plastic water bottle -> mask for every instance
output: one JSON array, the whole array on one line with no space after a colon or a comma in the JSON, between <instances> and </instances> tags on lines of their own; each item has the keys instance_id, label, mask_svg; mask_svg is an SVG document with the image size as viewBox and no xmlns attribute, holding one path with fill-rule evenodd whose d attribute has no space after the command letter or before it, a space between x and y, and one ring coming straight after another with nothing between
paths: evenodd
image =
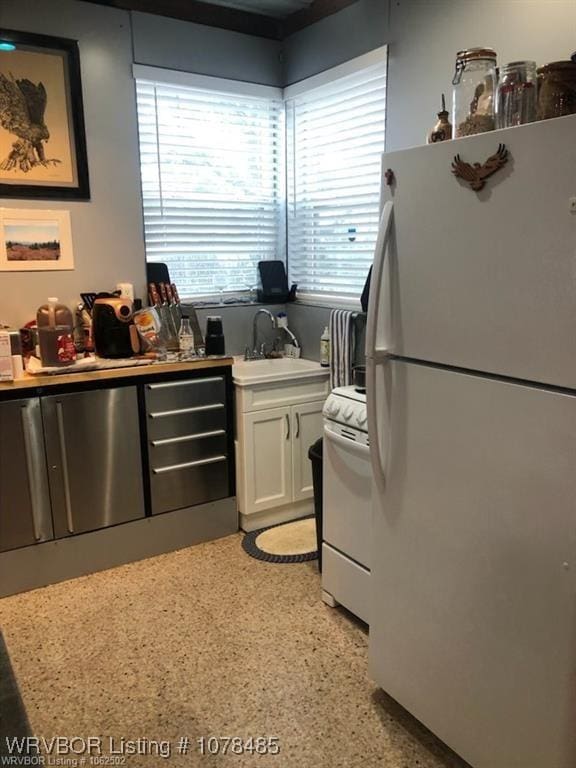
<instances>
[{"instance_id":1,"label":"plastic water bottle","mask_svg":"<svg viewBox=\"0 0 576 768\"><path fill-rule=\"evenodd\" d=\"M194 338L193 332L191 328L190 321L187 315L183 315L181 320L178 338L179 339L180 357L181 359L185 360L193 358L195 353Z\"/></svg>"}]
</instances>

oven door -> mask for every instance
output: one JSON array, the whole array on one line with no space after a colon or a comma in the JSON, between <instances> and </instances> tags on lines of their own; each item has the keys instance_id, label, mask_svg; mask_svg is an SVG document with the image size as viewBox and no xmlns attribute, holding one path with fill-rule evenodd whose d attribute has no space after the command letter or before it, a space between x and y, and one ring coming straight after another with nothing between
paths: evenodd
<instances>
[{"instance_id":1,"label":"oven door","mask_svg":"<svg viewBox=\"0 0 576 768\"><path fill-rule=\"evenodd\" d=\"M372 474L368 446L335 432L330 422L325 421L324 428L323 469L323 540L364 567L370 568L370 557L372 526L372 513L371 496Z\"/></svg>"}]
</instances>

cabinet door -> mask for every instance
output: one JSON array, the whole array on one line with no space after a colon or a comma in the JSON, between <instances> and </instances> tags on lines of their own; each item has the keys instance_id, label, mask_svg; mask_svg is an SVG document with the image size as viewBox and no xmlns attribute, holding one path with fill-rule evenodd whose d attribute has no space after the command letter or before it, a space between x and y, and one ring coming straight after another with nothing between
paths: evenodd
<instances>
[{"instance_id":1,"label":"cabinet door","mask_svg":"<svg viewBox=\"0 0 576 768\"><path fill-rule=\"evenodd\" d=\"M0 403L0 551L5 551L53 539L53 533L48 486L44 441L39 398L31 398Z\"/></svg>"},{"instance_id":2,"label":"cabinet door","mask_svg":"<svg viewBox=\"0 0 576 768\"><path fill-rule=\"evenodd\" d=\"M292 406L291 413L293 429L292 452L293 478L293 500L298 501L313 497L311 462L307 455L310 447L318 438L322 436L323 424L322 410L324 401L315 402Z\"/></svg>"},{"instance_id":3,"label":"cabinet door","mask_svg":"<svg viewBox=\"0 0 576 768\"><path fill-rule=\"evenodd\" d=\"M45 427L55 534L59 537L90 531L143 517L145 513L143 494L140 437L136 387L117 387L115 388L52 396L42 398L42 411Z\"/></svg>"},{"instance_id":4,"label":"cabinet door","mask_svg":"<svg viewBox=\"0 0 576 768\"><path fill-rule=\"evenodd\" d=\"M286 407L245 414L243 418L244 442L243 472L244 476L244 507L241 511L246 514L269 509L289 503L292 499L292 461L291 452L292 428L290 407Z\"/></svg>"}]
</instances>

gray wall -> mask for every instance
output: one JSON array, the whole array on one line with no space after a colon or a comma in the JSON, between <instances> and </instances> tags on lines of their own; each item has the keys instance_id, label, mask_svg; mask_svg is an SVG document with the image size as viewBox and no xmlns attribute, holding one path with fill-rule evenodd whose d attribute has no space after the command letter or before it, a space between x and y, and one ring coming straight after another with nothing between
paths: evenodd
<instances>
[{"instance_id":1,"label":"gray wall","mask_svg":"<svg viewBox=\"0 0 576 768\"><path fill-rule=\"evenodd\" d=\"M331 308L322 306L295 304L287 304L288 325L300 342L302 347L302 357L313 360L320 361L320 339L324 329L329 323ZM355 350L354 363L360 365L364 363L365 330L365 315L360 314L360 306L358 306L359 314L355 322Z\"/></svg>"},{"instance_id":2,"label":"gray wall","mask_svg":"<svg viewBox=\"0 0 576 768\"><path fill-rule=\"evenodd\" d=\"M555 60L568 58L576 48L576 2L571 0L452 0L391 0L389 64L386 147L390 151L424 143L426 134L435 121L441 93L450 94L456 51L469 46L486 45L496 48L500 63L524 59L535 59L539 65Z\"/></svg>"},{"instance_id":3,"label":"gray wall","mask_svg":"<svg viewBox=\"0 0 576 768\"><path fill-rule=\"evenodd\" d=\"M354 58L383 45L388 41L389 0L359 0L356 3L288 37L283 43L284 69L283 73L284 85L288 85Z\"/></svg>"},{"instance_id":4,"label":"gray wall","mask_svg":"<svg viewBox=\"0 0 576 768\"><path fill-rule=\"evenodd\" d=\"M197 314L202 333L205 334L206 326L206 317L211 316L221 316L226 347L226 353L233 355L243 355L247 346L252 346L253 330L253 322L255 314L262 306L267 309L274 315L286 311L286 305L247 305L233 306L221 305L216 306L197 308ZM259 317L258 322L258 344L265 342L268 346L272 345L278 332L272 328L270 321L267 317Z\"/></svg>"},{"instance_id":5,"label":"gray wall","mask_svg":"<svg viewBox=\"0 0 576 768\"><path fill-rule=\"evenodd\" d=\"M534 58L539 64L569 57L576 48L576 2L572 0L359 0L355 4L289 37L284 44L284 82L290 84L334 66L384 44L389 44L386 150L400 149L424 143L427 132L435 122L442 91L450 103L455 54L460 49L477 45L489 45L497 50L500 62Z\"/></svg>"},{"instance_id":6,"label":"gray wall","mask_svg":"<svg viewBox=\"0 0 576 768\"><path fill-rule=\"evenodd\" d=\"M68 272L0 273L0 321L19 325L33 318L37 307L53 294L70 305L79 300L79 291L105 290L121 281L132 281L140 291L145 281L145 269L134 85L131 72L132 56L129 16L126 12L71 0L50 0L50 13L45 12L47 3L36 0L0 0L0 27L77 39L80 48L91 192L91 202L62 202L3 199L1 205L20 208L63 209L71 211L75 270Z\"/></svg>"},{"instance_id":7,"label":"gray wall","mask_svg":"<svg viewBox=\"0 0 576 768\"><path fill-rule=\"evenodd\" d=\"M302 357L312 360L320 361L320 339L324 329L329 323L330 308L326 307L298 304L287 304L288 325L300 342L302 349Z\"/></svg>"},{"instance_id":8,"label":"gray wall","mask_svg":"<svg viewBox=\"0 0 576 768\"><path fill-rule=\"evenodd\" d=\"M281 43L240 33L143 13L132 13L134 41L134 59L137 63L274 86L282 87Z\"/></svg>"}]
</instances>

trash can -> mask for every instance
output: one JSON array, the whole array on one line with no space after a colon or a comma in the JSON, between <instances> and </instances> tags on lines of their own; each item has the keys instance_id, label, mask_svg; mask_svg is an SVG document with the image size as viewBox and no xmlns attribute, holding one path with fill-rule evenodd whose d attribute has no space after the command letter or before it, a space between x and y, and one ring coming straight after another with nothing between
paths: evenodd
<instances>
[{"instance_id":1,"label":"trash can","mask_svg":"<svg viewBox=\"0 0 576 768\"><path fill-rule=\"evenodd\" d=\"M314 508L316 523L316 531L318 555L318 566L320 573L322 570L322 534L323 516L322 512L323 496L323 470L322 466L323 458L323 438L319 438L309 449L308 456L312 464L312 473L314 497Z\"/></svg>"}]
</instances>

